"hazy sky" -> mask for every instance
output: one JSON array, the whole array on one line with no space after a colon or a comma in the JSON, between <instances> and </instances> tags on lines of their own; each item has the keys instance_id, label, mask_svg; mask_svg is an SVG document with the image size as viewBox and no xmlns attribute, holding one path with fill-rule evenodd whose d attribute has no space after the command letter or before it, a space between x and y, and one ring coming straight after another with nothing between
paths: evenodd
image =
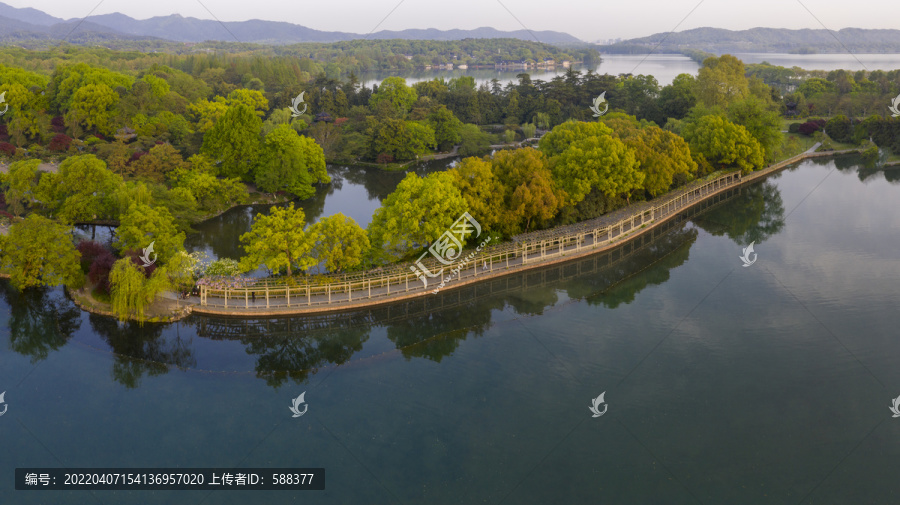
<instances>
[{"instance_id":1,"label":"hazy sky","mask_svg":"<svg viewBox=\"0 0 900 505\"><path fill-rule=\"evenodd\" d=\"M178 13L183 16L228 21L259 19L290 22L321 30L369 33L387 16L377 29L399 30L409 28L465 29L490 26L503 30L521 29L523 25L532 30L554 30L567 32L586 41L639 37L672 30L687 15L677 31L706 26L734 29L745 29L760 26L782 28L827 28L835 30L846 27L873 28L900 28L900 10L895 1L881 0L802 0L809 12L796 0L553 0L457 0L441 2L434 0L353 0L288 1L280 0L166 0L141 1L107 0L1 0L16 7L32 7L62 18L81 18L89 13L98 14L120 12L138 19Z\"/></svg>"}]
</instances>

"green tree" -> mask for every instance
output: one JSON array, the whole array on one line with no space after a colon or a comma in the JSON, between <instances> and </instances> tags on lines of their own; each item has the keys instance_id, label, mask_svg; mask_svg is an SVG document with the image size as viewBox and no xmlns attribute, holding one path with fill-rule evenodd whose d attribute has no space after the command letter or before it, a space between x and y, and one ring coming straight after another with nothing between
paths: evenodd
<instances>
[{"instance_id":1,"label":"green tree","mask_svg":"<svg viewBox=\"0 0 900 505\"><path fill-rule=\"evenodd\" d=\"M8 188L5 194L6 201L13 213L17 216L21 215L24 211L26 205L30 205L34 198L34 195L37 184L38 168L40 164L40 160L26 160L14 162L10 165L7 180Z\"/></svg>"},{"instance_id":2,"label":"green tree","mask_svg":"<svg viewBox=\"0 0 900 505\"><path fill-rule=\"evenodd\" d=\"M542 138L539 145L542 151L550 157L549 165L554 179L567 194L570 202L574 204L584 199L594 188L608 196L627 195L641 187L645 175L638 170L638 164L633 151L614 135L613 130L602 123L568 122L556 127Z\"/></svg>"},{"instance_id":3,"label":"green tree","mask_svg":"<svg viewBox=\"0 0 900 505\"><path fill-rule=\"evenodd\" d=\"M735 124L718 115L707 115L696 121L687 123L684 128L684 137L688 142L692 152L701 154L711 163L721 168L730 167L737 167L746 173L763 167L765 163L765 155L762 147L746 128Z\"/></svg>"},{"instance_id":4,"label":"green tree","mask_svg":"<svg viewBox=\"0 0 900 505\"><path fill-rule=\"evenodd\" d=\"M825 128L827 135L837 142L847 143L852 142L853 127L850 119L843 115L838 115L833 117L826 123Z\"/></svg>"},{"instance_id":5,"label":"green tree","mask_svg":"<svg viewBox=\"0 0 900 505\"><path fill-rule=\"evenodd\" d=\"M763 100L752 96L741 100L733 102L727 109L727 117L731 122L743 126L760 144L763 148L766 159L771 159L775 150L782 142L781 128L782 124L779 113L768 108Z\"/></svg>"},{"instance_id":6,"label":"green tree","mask_svg":"<svg viewBox=\"0 0 900 505\"><path fill-rule=\"evenodd\" d=\"M689 146L685 140L679 136L654 126L650 126L639 130L621 131L617 130L618 134L628 148L632 150L639 165L638 170L644 174L642 186L652 198L668 191L677 177L686 182L696 175L697 165L692 158Z\"/></svg>"},{"instance_id":7,"label":"green tree","mask_svg":"<svg viewBox=\"0 0 900 505\"><path fill-rule=\"evenodd\" d=\"M184 188L189 191L197 203L200 210L211 212L216 212L236 204L240 204L246 201L248 197L247 187L238 178L220 179L213 175L211 166L202 155L195 155L188 159L192 168L184 168L173 171L169 174L169 178L175 188Z\"/></svg>"},{"instance_id":8,"label":"green tree","mask_svg":"<svg viewBox=\"0 0 900 505\"><path fill-rule=\"evenodd\" d=\"M690 74L678 74L670 85L663 87L659 96L659 107L663 118L683 119L697 102L696 87L696 79Z\"/></svg>"},{"instance_id":9,"label":"green tree","mask_svg":"<svg viewBox=\"0 0 900 505\"><path fill-rule=\"evenodd\" d=\"M245 271L254 270L262 264L272 271L278 272L285 268L288 276L292 276L295 268L304 271L316 265L316 259L311 253L317 241L316 233L304 231L306 223L304 212L300 209L294 209L293 202L287 207L272 206L270 215L257 214L255 221L251 227L251 231L242 235L240 240L247 255L240 260L241 268Z\"/></svg>"},{"instance_id":10,"label":"green tree","mask_svg":"<svg viewBox=\"0 0 900 505\"><path fill-rule=\"evenodd\" d=\"M114 113L114 109L121 97L106 84L90 84L78 89L73 95L66 121L71 125L76 123L82 125L90 130L95 129L104 134L112 134L115 129L111 121Z\"/></svg>"},{"instance_id":11,"label":"green tree","mask_svg":"<svg viewBox=\"0 0 900 505\"><path fill-rule=\"evenodd\" d=\"M448 150L461 141L460 130L462 123L454 114L443 105L441 105L432 112L428 117L428 123L434 131L434 140L440 150Z\"/></svg>"},{"instance_id":12,"label":"green tree","mask_svg":"<svg viewBox=\"0 0 900 505\"><path fill-rule=\"evenodd\" d=\"M467 203L469 214L486 229L495 229L504 211L504 195L506 191L499 179L494 175L490 160L473 157L463 158L455 167L446 171L454 178L456 186Z\"/></svg>"},{"instance_id":13,"label":"green tree","mask_svg":"<svg viewBox=\"0 0 900 505\"><path fill-rule=\"evenodd\" d=\"M222 96L213 101L203 100L199 100L189 105L188 110L193 118L195 126L195 130L202 133L209 131L228 110L228 106Z\"/></svg>"},{"instance_id":14,"label":"green tree","mask_svg":"<svg viewBox=\"0 0 900 505\"><path fill-rule=\"evenodd\" d=\"M301 137L288 124L280 124L265 137L259 164L255 171L255 181L258 187L264 191L271 192L286 190L303 200L316 194L313 184L331 182L327 173L324 153L321 147L308 137Z\"/></svg>"},{"instance_id":15,"label":"green tree","mask_svg":"<svg viewBox=\"0 0 900 505\"><path fill-rule=\"evenodd\" d=\"M133 204L120 220L120 224L116 231L118 247L127 250L142 250L154 242L154 250L160 263L164 264L179 251L184 250L185 233L178 230L174 218L167 208L159 206L155 207L145 204Z\"/></svg>"},{"instance_id":16,"label":"green tree","mask_svg":"<svg viewBox=\"0 0 900 505\"><path fill-rule=\"evenodd\" d=\"M414 158L418 155L426 152L435 145L434 132L430 126L417 122L385 117L378 119L372 117L367 119L367 130L370 140L369 155L376 159L378 155L387 154L398 160Z\"/></svg>"},{"instance_id":17,"label":"green tree","mask_svg":"<svg viewBox=\"0 0 900 505\"><path fill-rule=\"evenodd\" d=\"M526 139L533 138L536 132L537 128L534 123L522 123L521 128L523 133L523 137Z\"/></svg>"},{"instance_id":18,"label":"green tree","mask_svg":"<svg viewBox=\"0 0 900 505\"><path fill-rule=\"evenodd\" d=\"M533 225L544 226L556 215L565 202L566 194L557 186L547 165L547 160L542 152L532 148L498 151L492 158L492 171L503 189L503 203L504 211L501 215L498 224L499 231L508 236L532 229Z\"/></svg>"},{"instance_id":19,"label":"green tree","mask_svg":"<svg viewBox=\"0 0 900 505\"><path fill-rule=\"evenodd\" d=\"M122 183L122 178L108 170L105 163L92 154L69 157L61 163L57 174L43 174L39 182L35 195L51 212L57 214L60 220L67 223L87 222L97 219L114 219L116 211L114 196L118 188Z\"/></svg>"},{"instance_id":20,"label":"green tree","mask_svg":"<svg viewBox=\"0 0 900 505\"><path fill-rule=\"evenodd\" d=\"M825 79L817 78L809 78L800 83L798 88L798 92L808 99L818 96L825 93L834 92L836 89L835 84Z\"/></svg>"},{"instance_id":21,"label":"green tree","mask_svg":"<svg viewBox=\"0 0 900 505\"><path fill-rule=\"evenodd\" d=\"M133 318L141 322L145 321L145 309L156 299L157 295L171 288L167 272L164 267L157 267L148 280L142 268L134 264L130 258L119 259L114 265L109 276L111 289L110 289L112 312L122 321Z\"/></svg>"},{"instance_id":22,"label":"green tree","mask_svg":"<svg viewBox=\"0 0 900 505\"><path fill-rule=\"evenodd\" d=\"M460 130L460 138L461 136L460 146L458 151L461 156L470 156L480 154L489 150L492 143L491 135L483 131L477 126L473 124L464 124Z\"/></svg>"},{"instance_id":23,"label":"green tree","mask_svg":"<svg viewBox=\"0 0 900 505\"><path fill-rule=\"evenodd\" d=\"M445 172L437 172L421 178L414 173L408 173L393 192L384 199L381 207L376 210L368 229L373 252L378 260L399 258L438 239L466 209L466 202L455 185L453 176Z\"/></svg>"},{"instance_id":24,"label":"green tree","mask_svg":"<svg viewBox=\"0 0 900 505\"><path fill-rule=\"evenodd\" d=\"M70 228L38 215L32 214L21 221L15 223L10 227L8 236L0 236L0 273L10 276L10 282L18 289L40 286L54 286L58 285L75 286L83 280L80 268L80 254L73 245L69 234Z\"/></svg>"},{"instance_id":25,"label":"green tree","mask_svg":"<svg viewBox=\"0 0 900 505\"><path fill-rule=\"evenodd\" d=\"M170 143L163 143L152 147L147 153L131 164L130 169L135 176L161 183L170 171L185 167L185 163L180 153Z\"/></svg>"},{"instance_id":26,"label":"green tree","mask_svg":"<svg viewBox=\"0 0 900 505\"><path fill-rule=\"evenodd\" d=\"M311 233L318 239L313 250L317 261L324 262L328 272L338 272L355 268L360 265L369 248L370 244L366 231L362 228L351 218L340 213L321 219L311 227Z\"/></svg>"},{"instance_id":27,"label":"green tree","mask_svg":"<svg viewBox=\"0 0 900 505\"><path fill-rule=\"evenodd\" d=\"M745 68L743 62L735 57L727 54L719 57L710 57L705 60L698 73L697 82L697 95L700 102L709 107L718 106L726 107L733 102L746 98L750 95L749 82L745 74Z\"/></svg>"},{"instance_id":28,"label":"green tree","mask_svg":"<svg viewBox=\"0 0 900 505\"><path fill-rule=\"evenodd\" d=\"M237 105L244 105L254 110L258 116L262 116L269 107L268 101L263 93L257 90L249 89L236 89L228 94L226 103L229 107L233 107Z\"/></svg>"},{"instance_id":29,"label":"green tree","mask_svg":"<svg viewBox=\"0 0 900 505\"><path fill-rule=\"evenodd\" d=\"M202 152L219 167L219 173L227 177L238 177L248 181L252 170L256 165L258 160L260 147L260 134L262 122L252 109L244 104L240 103L228 108L225 113L204 136Z\"/></svg>"},{"instance_id":30,"label":"green tree","mask_svg":"<svg viewBox=\"0 0 900 505\"><path fill-rule=\"evenodd\" d=\"M403 118L410 110L418 97L415 89L407 86L404 78L400 77L388 77L382 81L376 92L372 94L368 104L375 110L381 102L387 102Z\"/></svg>"}]
</instances>

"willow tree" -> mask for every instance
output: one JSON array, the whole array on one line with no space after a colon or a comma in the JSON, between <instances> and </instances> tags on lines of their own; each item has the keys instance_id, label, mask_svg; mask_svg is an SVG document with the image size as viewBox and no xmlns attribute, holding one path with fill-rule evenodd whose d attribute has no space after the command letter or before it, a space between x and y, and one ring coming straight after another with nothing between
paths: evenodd
<instances>
[{"instance_id":1,"label":"willow tree","mask_svg":"<svg viewBox=\"0 0 900 505\"><path fill-rule=\"evenodd\" d=\"M111 300L112 310L117 318L124 321L130 318L135 318L140 321L145 321L145 308L155 300L158 295L171 287L169 278L165 268L161 267L155 269L148 279L144 271L129 258L124 258L115 263L109 275L111 290Z\"/></svg>"}]
</instances>

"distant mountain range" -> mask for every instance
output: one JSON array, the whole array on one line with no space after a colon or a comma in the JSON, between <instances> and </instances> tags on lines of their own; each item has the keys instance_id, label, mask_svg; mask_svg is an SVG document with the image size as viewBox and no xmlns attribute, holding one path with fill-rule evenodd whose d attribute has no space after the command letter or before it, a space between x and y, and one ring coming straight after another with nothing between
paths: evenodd
<instances>
[{"instance_id":1,"label":"distant mountain range","mask_svg":"<svg viewBox=\"0 0 900 505\"><path fill-rule=\"evenodd\" d=\"M687 50L696 50L719 54L749 52L786 53L844 53L848 51L858 53L900 53L900 30L892 29L870 29L846 28L833 32L823 29L792 29L758 28L736 31L714 28L698 28L675 33L661 33L645 37L626 40L602 48L602 52L644 52L655 47L662 42L656 52L678 53Z\"/></svg>"},{"instance_id":2,"label":"distant mountain range","mask_svg":"<svg viewBox=\"0 0 900 505\"><path fill-rule=\"evenodd\" d=\"M16 8L0 2L0 42L9 44L24 41L65 39L72 43L95 43L105 40L161 40L183 42L221 41L269 44L289 44L303 42L334 42L365 38L365 34L342 32L320 31L292 23L258 20L235 22L222 22L185 17L176 14L140 20L118 13L90 16L82 21L78 19L63 20L33 8ZM447 40L460 40L468 38L511 38L532 40L536 37L541 42L552 44L584 44L581 40L567 33L552 31L502 31L487 27L467 30L410 29L399 31L380 31L368 35L368 39Z\"/></svg>"}]
</instances>

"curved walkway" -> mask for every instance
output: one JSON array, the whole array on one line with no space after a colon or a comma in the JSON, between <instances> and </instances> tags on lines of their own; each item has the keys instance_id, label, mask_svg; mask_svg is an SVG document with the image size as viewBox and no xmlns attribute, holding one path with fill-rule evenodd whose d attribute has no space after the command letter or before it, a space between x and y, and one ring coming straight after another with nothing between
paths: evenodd
<instances>
[{"instance_id":1,"label":"curved walkway","mask_svg":"<svg viewBox=\"0 0 900 505\"><path fill-rule=\"evenodd\" d=\"M696 204L808 158L831 156L855 151L814 152L818 145L810 150L759 171L742 176L739 172L731 172L709 180L696 181L657 200L639 203L589 221L517 236L510 242L487 248L465 260L466 251L459 255L459 261L446 265L434 259L422 262L430 272L442 272L440 276L424 281L417 277L411 263L329 278L308 278L311 282L289 285L265 279L244 287L217 287L202 286L199 303L192 306L192 311L201 314L249 317L310 314L357 309L434 294L444 289L452 289L521 271L567 261L609 249L650 230Z\"/></svg>"}]
</instances>

